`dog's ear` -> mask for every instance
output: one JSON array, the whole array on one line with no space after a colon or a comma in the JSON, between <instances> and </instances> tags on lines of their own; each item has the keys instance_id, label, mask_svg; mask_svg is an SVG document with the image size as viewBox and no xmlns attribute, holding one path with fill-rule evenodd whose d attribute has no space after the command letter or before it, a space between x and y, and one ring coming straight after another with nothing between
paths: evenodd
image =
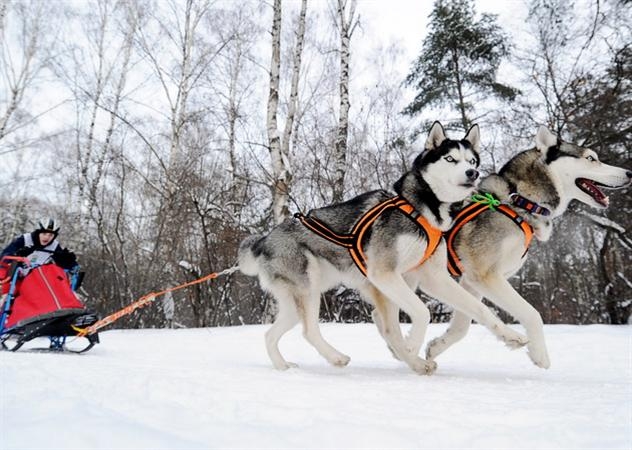
<instances>
[{"instance_id":1,"label":"dog's ear","mask_svg":"<svg viewBox=\"0 0 632 450\"><path fill-rule=\"evenodd\" d=\"M439 147L443 141L447 139L445 132L441 124L437 121L435 121L432 126L425 144L425 150L432 150Z\"/></svg>"},{"instance_id":2,"label":"dog's ear","mask_svg":"<svg viewBox=\"0 0 632 450\"><path fill-rule=\"evenodd\" d=\"M476 123L470 127L463 140L467 140L471 144L473 149L478 153L480 152L480 132L479 127Z\"/></svg>"},{"instance_id":3,"label":"dog's ear","mask_svg":"<svg viewBox=\"0 0 632 450\"><path fill-rule=\"evenodd\" d=\"M558 137L554 134L545 126L541 125L538 129L535 139L536 147L541 153L546 154L546 153L550 147L555 147L558 143Z\"/></svg>"}]
</instances>

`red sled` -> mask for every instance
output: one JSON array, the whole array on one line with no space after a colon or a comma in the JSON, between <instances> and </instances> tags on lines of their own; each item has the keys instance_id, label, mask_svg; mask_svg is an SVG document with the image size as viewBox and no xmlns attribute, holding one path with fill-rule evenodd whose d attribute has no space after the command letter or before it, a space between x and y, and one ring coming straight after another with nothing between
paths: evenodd
<instances>
[{"instance_id":1,"label":"red sled","mask_svg":"<svg viewBox=\"0 0 632 450\"><path fill-rule=\"evenodd\" d=\"M2 291L7 293L1 308L0 325L0 340L4 349L15 351L28 341L37 337L45 336L50 338L50 350L67 351L82 353L93 347L99 341L97 333L83 337L78 336L82 329L96 322L99 318L89 311L77 296L74 290L80 281L81 275L78 269L67 273L60 267L52 263L36 266L30 266L25 258L13 257L5 257L2 261L3 268L0 268L0 277L3 281ZM73 345L69 345L68 337L72 337ZM73 342L78 340L79 344Z\"/></svg>"}]
</instances>

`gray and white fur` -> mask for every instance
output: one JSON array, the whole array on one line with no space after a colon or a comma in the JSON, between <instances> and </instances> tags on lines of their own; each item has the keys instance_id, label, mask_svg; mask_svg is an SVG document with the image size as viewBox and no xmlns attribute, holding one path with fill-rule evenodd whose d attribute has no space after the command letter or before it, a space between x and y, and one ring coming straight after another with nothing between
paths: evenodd
<instances>
[{"instance_id":1,"label":"gray and white fur","mask_svg":"<svg viewBox=\"0 0 632 450\"><path fill-rule=\"evenodd\" d=\"M278 347L279 339L298 323L302 323L304 337L327 361L336 366L345 366L350 359L326 341L320 331L318 323L321 293L341 284L358 290L363 299L375 307L378 328L396 357L406 363L418 374L432 374L437 365L418 356L430 317L429 311L413 290L418 286L428 294L451 305L486 326L510 347L526 345L526 338L505 325L474 297L458 285L448 274L446 251L444 241L421 267L417 263L421 260L427 245L426 238L411 220L398 211L390 210L377 219L363 245L367 260L367 278L355 266L347 250L310 231L298 219L287 219L265 236L250 236L241 243L239 250L239 268L245 275L258 276L262 288L271 293L278 303L278 315L265 337L267 352L275 368L282 370L297 366L283 358ZM448 139L441 125L436 121L429 134L424 151L415 159L412 169L403 175L394 186L395 192L403 197L435 227L445 231L450 227L455 211L474 190L478 176L480 138L478 126L473 126L461 141ZM379 190L362 194L348 201L310 211L309 215L325 223L338 234L348 233L365 212L395 194ZM401 307L411 318L413 326L407 342L401 334L397 318Z\"/></svg>"}]
</instances>

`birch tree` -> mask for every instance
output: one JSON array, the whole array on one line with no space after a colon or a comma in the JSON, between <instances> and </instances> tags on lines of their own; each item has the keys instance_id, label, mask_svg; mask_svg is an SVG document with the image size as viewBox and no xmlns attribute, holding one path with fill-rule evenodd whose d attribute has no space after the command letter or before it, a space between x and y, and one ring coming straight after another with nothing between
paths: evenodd
<instances>
[{"instance_id":1,"label":"birch tree","mask_svg":"<svg viewBox=\"0 0 632 450\"><path fill-rule=\"evenodd\" d=\"M59 156L54 163L57 173L65 176L69 191L64 199L63 215L68 217L66 228L72 247L80 250L81 263L89 267L97 267L85 289L91 301L96 302L98 310L107 310L124 305L137 291L135 272L139 259L134 244L139 236L128 218L135 212L131 206L137 185L130 174L125 147L129 144L127 132L129 121L124 117L126 108L130 106L128 95L130 73L134 64L134 37L142 17L130 3L107 0L95 0L89 3L89 13L82 7L67 11L64 17L72 32L72 38L64 34L65 44L53 67L58 78L71 95L74 113L67 116L74 118L74 124L67 120L72 136L55 143Z\"/></svg>"},{"instance_id":2,"label":"birch tree","mask_svg":"<svg viewBox=\"0 0 632 450\"><path fill-rule=\"evenodd\" d=\"M53 26L56 17L52 12L50 2L35 0L31 2L0 3L0 11L2 15L0 22L0 81L2 88L0 92L0 145L5 146L7 136L27 126L36 120L37 111L22 110L29 91L35 89L35 85L49 62L51 47L56 37ZM7 24L10 19L12 23Z\"/></svg>"},{"instance_id":3,"label":"birch tree","mask_svg":"<svg viewBox=\"0 0 632 450\"><path fill-rule=\"evenodd\" d=\"M281 142L281 151L282 155L289 155L290 151L291 141L294 124L298 106L298 92L305 33L306 25L306 20L307 0L301 0L301 7L298 20L293 58L290 93L287 110L287 115L283 135Z\"/></svg>"},{"instance_id":4,"label":"birch tree","mask_svg":"<svg viewBox=\"0 0 632 450\"><path fill-rule=\"evenodd\" d=\"M267 109L267 121L268 143L272 167L272 210L275 223L280 223L289 216L289 202L292 179L292 170L289 159L289 150L298 96L298 86L305 29L305 24L307 1L302 0L298 24L293 62L290 100L282 139L278 126L281 56L282 0L275 0L273 8L272 37L272 51L270 65L269 90Z\"/></svg>"},{"instance_id":5,"label":"birch tree","mask_svg":"<svg viewBox=\"0 0 632 450\"><path fill-rule=\"evenodd\" d=\"M58 8L46 1L14 2L0 0L0 203L10 206L3 209L3 239L7 239L31 226L34 213L51 212L46 207L46 193L36 189L47 174L48 141L51 132L42 128L43 118L59 106L58 97L54 95L41 96L42 89L49 74L48 69L58 41Z\"/></svg>"},{"instance_id":6,"label":"birch tree","mask_svg":"<svg viewBox=\"0 0 632 450\"><path fill-rule=\"evenodd\" d=\"M4 30L5 26L5 18L8 7L9 0L0 0L0 32L1 34Z\"/></svg>"},{"instance_id":7,"label":"birch tree","mask_svg":"<svg viewBox=\"0 0 632 450\"><path fill-rule=\"evenodd\" d=\"M87 124L80 122L76 124L76 176L78 196L83 208L82 216L96 226L100 241L105 244L108 240L105 235L107 228L104 215L104 205L100 203L99 192L105 182L107 166L115 157L116 150L115 134L120 124L120 110L130 69L133 46L133 38L137 30L138 22L138 15L127 6L111 0L95 0L90 5L91 13L80 18L85 31L79 45L68 46L64 53L69 56L62 62L56 64L58 74L74 94L77 108L87 113Z\"/></svg>"},{"instance_id":8,"label":"birch tree","mask_svg":"<svg viewBox=\"0 0 632 450\"><path fill-rule=\"evenodd\" d=\"M335 157L334 155L335 168L332 197L333 202L341 202L344 196L345 178L347 167L347 144L349 129L349 113L350 107L349 88L350 76L349 72L350 64L350 40L357 23L358 23L355 16L357 0L337 0L337 8L336 13L340 42L339 109L339 114L335 144Z\"/></svg>"},{"instance_id":9,"label":"birch tree","mask_svg":"<svg viewBox=\"0 0 632 450\"><path fill-rule=\"evenodd\" d=\"M270 64L269 91L267 111L267 121L268 143L272 166L272 208L274 223L281 223L289 214L288 202L291 173L287 156L282 153L281 144L278 127L278 112L280 81L281 51L281 34L282 4L281 0L274 0L273 11L273 18L271 34L272 40L272 51Z\"/></svg>"}]
</instances>

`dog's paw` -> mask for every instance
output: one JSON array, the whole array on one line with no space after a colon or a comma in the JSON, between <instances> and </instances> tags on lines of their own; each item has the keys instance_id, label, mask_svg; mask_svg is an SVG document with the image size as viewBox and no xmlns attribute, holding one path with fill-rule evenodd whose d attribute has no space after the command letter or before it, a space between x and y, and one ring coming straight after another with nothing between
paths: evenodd
<instances>
[{"instance_id":1,"label":"dog's paw","mask_svg":"<svg viewBox=\"0 0 632 450\"><path fill-rule=\"evenodd\" d=\"M538 346L533 346L529 345L528 350L528 355L534 364L539 367L547 370L550 366L550 360L546 349Z\"/></svg>"},{"instance_id":2,"label":"dog's paw","mask_svg":"<svg viewBox=\"0 0 632 450\"><path fill-rule=\"evenodd\" d=\"M283 371L293 368L298 368L297 364L292 362L282 361L284 362L274 364L274 367L276 370Z\"/></svg>"},{"instance_id":3,"label":"dog's paw","mask_svg":"<svg viewBox=\"0 0 632 450\"><path fill-rule=\"evenodd\" d=\"M515 331L508 329L508 331L503 334L501 338L507 347L514 349L521 348L529 343L529 339L524 335Z\"/></svg>"},{"instance_id":4,"label":"dog's paw","mask_svg":"<svg viewBox=\"0 0 632 450\"><path fill-rule=\"evenodd\" d=\"M434 360L437 356L443 352L445 345L445 340L439 337L430 341L427 345L425 353L426 360Z\"/></svg>"},{"instance_id":5,"label":"dog's paw","mask_svg":"<svg viewBox=\"0 0 632 450\"><path fill-rule=\"evenodd\" d=\"M437 368L437 364L433 361L429 361L419 358L415 358L411 364L411 368L417 373L423 375L431 375L435 372Z\"/></svg>"},{"instance_id":6,"label":"dog's paw","mask_svg":"<svg viewBox=\"0 0 632 450\"><path fill-rule=\"evenodd\" d=\"M337 367L345 367L350 361L350 357L346 355L342 354L340 354L335 357L330 359L329 362L333 365Z\"/></svg>"}]
</instances>

